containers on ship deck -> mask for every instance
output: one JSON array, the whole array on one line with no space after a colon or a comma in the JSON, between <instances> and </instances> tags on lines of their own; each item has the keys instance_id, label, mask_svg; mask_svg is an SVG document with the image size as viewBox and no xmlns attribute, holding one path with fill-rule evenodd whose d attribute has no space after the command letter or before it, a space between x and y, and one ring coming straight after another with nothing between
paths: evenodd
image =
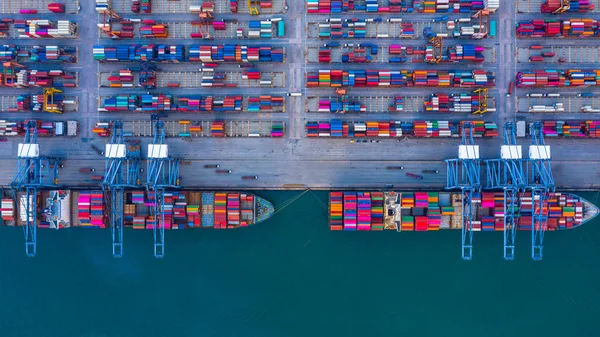
<instances>
[{"instance_id":1,"label":"containers on ship deck","mask_svg":"<svg viewBox=\"0 0 600 337\"><path fill-rule=\"evenodd\" d=\"M460 195L456 193L418 192L330 192L330 229L335 230L369 230L367 223L370 215L370 230L382 230L386 224L385 229L404 231L433 231L441 229L461 229L458 227L449 225L455 221L454 217L461 217L460 211L455 214L455 209L460 207ZM543 205L539 199L533 200L530 192L525 192L516 200L515 209L520 215L517 226L519 230L531 230L532 216L536 213L542 212L548 215L547 230L569 229L581 224L583 220L583 204L578 196L556 192L547 194ZM483 192L473 195L474 217L472 222L474 231L504 231L505 204L504 194L500 192ZM369 203L371 207L371 213L366 212Z\"/></svg>"},{"instance_id":2,"label":"containers on ship deck","mask_svg":"<svg viewBox=\"0 0 600 337\"><path fill-rule=\"evenodd\" d=\"M585 13L595 10L595 5L589 0L567 0L566 2L568 6L566 13ZM540 5L540 11L543 13L553 13L561 8L561 0L547 0Z\"/></svg>"}]
</instances>

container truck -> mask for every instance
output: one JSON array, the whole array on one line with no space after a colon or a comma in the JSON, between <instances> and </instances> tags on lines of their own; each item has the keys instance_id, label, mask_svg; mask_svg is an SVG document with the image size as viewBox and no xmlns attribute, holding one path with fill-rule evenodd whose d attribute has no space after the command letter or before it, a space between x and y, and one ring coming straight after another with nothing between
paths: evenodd
<instances>
[{"instance_id":1,"label":"container truck","mask_svg":"<svg viewBox=\"0 0 600 337\"><path fill-rule=\"evenodd\" d=\"M222 169L218 169L214 171L217 173L222 174L229 174L233 172L230 170Z\"/></svg>"},{"instance_id":2,"label":"container truck","mask_svg":"<svg viewBox=\"0 0 600 337\"><path fill-rule=\"evenodd\" d=\"M218 168L221 166L218 164L208 164L203 166L205 167L203 168Z\"/></svg>"},{"instance_id":3,"label":"container truck","mask_svg":"<svg viewBox=\"0 0 600 337\"><path fill-rule=\"evenodd\" d=\"M96 172L95 171L95 169L93 168L81 168L80 167L79 172L84 173Z\"/></svg>"},{"instance_id":4,"label":"container truck","mask_svg":"<svg viewBox=\"0 0 600 337\"><path fill-rule=\"evenodd\" d=\"M258 179L258 176L242 176L242 180L254 180Z\"/></svg>"}]
</instances>

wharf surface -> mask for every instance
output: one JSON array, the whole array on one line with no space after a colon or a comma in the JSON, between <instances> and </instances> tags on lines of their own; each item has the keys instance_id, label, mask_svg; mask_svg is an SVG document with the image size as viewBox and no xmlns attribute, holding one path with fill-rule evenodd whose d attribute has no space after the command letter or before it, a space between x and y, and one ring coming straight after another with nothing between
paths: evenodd
<instances>
[{"instance_id":1,"label":"wharf surface","mask_svg":"<svg viewBox=\"0 0 600 337\"><path fill-rule=\"evenodd\" d=\"M30 45L44 43L79 47L79 61L75 64L61 64L60 68L80 72L79 87L65 90L65 95L78 97L79 105L78 114L67 113L60 115L21 112L17 113L0 112L0 119L15 120L33 118L58 121L75 120L80 121L80 136L75 138L59 137L39 138L41 154L65 157L64 168L59 173L60 183L69 186L95 186L89 176L78 171L81 167L94 167L99 175L103 174L104 158L92 151L91 144L102 148L108 139L95 136L91 132L94 122L116 120L131 121L143 118L141 113L98 112L97 97L128 93L124 89L98 88L98 73L127 68L120 64L99 63L92 58L92 45L161 43L168 44L211 44L234 43L253 45L269 43L285 47L286 62L281 64L258 64L257 68L264 72L282 73L285 81L281 88L231 88L226 91L198 89L194 94L213 95L284 95L290 92L301 92L303 97L286 97L285 113L235 113L215 114L169 113L165 120L174 120L279 121L285 122L285 134L283 138L200 137L189 142L176 138L167 138L170 153L193 163L181 166L182 185L188 188L226 189L383 188L388 184L397 189L418 189L441 190L446 184L444 159L455 158L460 140L456 138L424 139L407 138L395 139L376 138L382 142L352 143L350 139L306 138L305 122L316 120L326 120L340 115L307 112L307 98L335 96L331 88L305 89L305 73L317 69L364 69L365 64L307 65L307 47L332 41L325 39L306 39L308 22L323 21L327 16L305 14L305 1L289 2L287 11L283 10L283 0L273 11L283 13L249 16L241 5L239 20L251 20L266 17L282 17L286 23L286 38L270 40L249 40L221 39L210 41L183 39L135 39L111 41L99 37L96 24L100 19L92 4L83 4L78 15L63 15L79 24L79 38L60 40L3 40L3 42ZM393 114L385 111L343 115L344 120L386 121L391 120L482 120L494 122L500 127L508 120L565 119L569 120L600 119L600 114L523 114L516 111L529 90L517 89L510 99L506 98L509 83L518 70L537 69L528 63L518 63L517 52L534 43L555 48L566 47L600 46L598 39L515 39L514 29L516 20L547 16L533 13L517 15L515 1L502 2L494 18L500 23L496 38L479 40L450 39L448 44L469 43L493 48L495 63L435 65L404 63L401 69L487 69L496 73L496 87L489 89L497 111L481 115L461 113L445 114L425 113L408 107L420 105L421 99L435 93L472 93L472 88L423 88L349 89L349 96L372 97L418 97L414 104L405 105L405 111ZM552 146L554 176L559 189L600 189L600 158L597 154L598 140L547 138L546 143ZM17 145L23 137L11 137L0 146L0 185L8 185L15 172ZM155 13L142 16L147 19L174 20L177 14L160 13L186 13L190 1L174 3L154 0ZM492 139L475 139L481 147L481 157L486 160L499 157L502 136ZM158 64L161 72L182 72L197 71L199 64ZM0 87L0 96L42 92L38 87L17 91ZM203 164L219 164L233 173L223 175L203 168ZM410 179L406 174L436 169L439 174L423 174L424 180ZM175 95L190 94L190 89L154 90ZM410 41L402 41L404 45L424 45L427 40L418 36ZM242 71L235 64L219 65L218 71ZM130 1L114 1L117 12L122 7L129 12ZM582 68L578 65L545 64L550 68ZM258 175L258 180L241 180L242 175ZM422 19L420 15L406 15L406 21ZM372 42L382 44L396 43L388 38ZM405 170L387 170L385 166L403 166ZM356 13L342 17L372 17L364 14ZM143 155L150 138L142 138ZM334 41L361 43L366 39L344 40ZM376 68L389 69L398 66L379 64ZM527 145L530 139L518 139L520 144ZM135 89L130 92L139 94L148 90ZM482 166L482 178L486 170Z\"/></svg>"}]
</instances>

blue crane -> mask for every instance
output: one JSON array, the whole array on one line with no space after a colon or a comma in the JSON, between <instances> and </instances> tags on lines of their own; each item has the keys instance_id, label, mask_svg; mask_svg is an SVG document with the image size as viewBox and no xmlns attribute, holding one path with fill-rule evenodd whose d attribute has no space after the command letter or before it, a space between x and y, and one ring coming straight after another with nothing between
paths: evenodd
<instances>
[{"instance_id":1,"label":"blue crane","mask_svg":"<svg viewBox=\"0 0 600 337\"><path fill-rule=\"evenodd\" d=\"M58 171L60 164L60 158L40 156L37 140L37 121L27 121L25 127L25 138L23 143L18 144L17 166L17 170L11 184L15 200L19 206L19 213L24 223L23 227L25 239L25 248L27 256L32 257L36 255L37 224L38 202L37 194L39 189L56 188L58 183Z\"/></svg>"},{"instance_id":2,"label":"blue crane","mask_svg":"<svg viewBox=\"0 0 600 337\"><path fill-rule=\"evenodd\" d=\"M462 258L465 260L472 260L472 255L473 229L472 198L474 194L480 193L481 189L480 173L481 161L479 155L479 146L474 144L473 133L473 126L471 122L465 122L462 126L462 142L459 148L457 159L446 159L447 167L447 189L460 189L462 194Z\"/></svg>"},{"instance_id":3,"label":"blue crane","mask_svg":"<svg viewBox=\"0 0 600 337\"><path fill-rule=\"evenodd\" d=\"M514 260L516 230L520 213L518 202L524 193L527 183L525 172L526 161L523 159L521 146L516 143L516 128L514 122L507 122L504 126L504 144L501 148L501 154L500 159L496 159L486 160L486 188L493 189L503 189L504 197L504 259L509 260Z\"/></svg>"},{"instance_id":4,"label":"blue crane","mask_svg":"<svg viewBox=\"0 0 600 337\"><path fill-rule=\"evenodd\" d=\"M123 124L120 120L112 123L111 128L111 141L106 145L105 156L105 172L102 184L106 200L110 206L110 211L109 216L111 228L112 240L112 251L114 257L121 257L123 253L123 216L124 194L125 190L137 188L141 187L140 178L140 156L139 145L126 146L123 136Z\"/></svg>"},{"instance_id":5,"label":"blue crane","mask_svg":"<svg viewBox=\"0 0 600 337\"><path fill-rule=\"evenodd\" d=\"M555 192L555 184L551 168L551 155L550 146L545 145L542 128L542 123L538 121L531 125L531 144L529 148L529 156L527 168L527 187L531 190L533 207L532 220L532 258L537 261L541 260L543 255L543 240L547 225L548 211L546 206L548 201L549 196Z\"/></svg>"},{"instance_id":6,"label":"blue crane","mask_svg":"<svg viewBox=\"0 0 600 337\"><path fill-rule=\"evenodd\" d=\"M154 227L154 256L158 258L164 257L164 198L165 190L171 188L179 188L180 179L179 172L179 159L169 156L168 151L168 145L164 144L165 134L164 122L160 121L158 115L152 115L153 129L153 143L148 145L147 164L148 165L146 187L149 197L153 197L153 204L151 208L151 214L155 222Z\"/></svg>"}]
</instances>

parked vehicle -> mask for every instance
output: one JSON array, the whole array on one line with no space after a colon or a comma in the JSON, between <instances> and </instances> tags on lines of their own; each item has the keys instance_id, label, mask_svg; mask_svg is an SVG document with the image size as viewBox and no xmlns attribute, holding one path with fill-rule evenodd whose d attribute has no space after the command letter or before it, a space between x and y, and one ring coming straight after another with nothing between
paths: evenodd
<instances>
[{"instance_id":1,"label":"parked vehicle","mask_svg":"<svg viewBox=\"0 0 600 337\"><path fill-rule=\"evenodd\" d=\"M422 180L423 178L423 176L410 173L406 173L407 176L414 179Z\"/></svg>"},{"instance_id":2,"label":"parked vehicle","mask_svg":"<svg viewBox=\"0 0 600 337\"><path fill-rule=\"evenodd\" d=\"M187 160L185 161L180 161L180 164L183 165L190 165L191 163L191 161Z\"/></svg>"},{"instance_id":3,"label":"parked vehicle","mask_svg":"<svg viewBox=\"0 0 600 337\"><path fill-rule=\"evenodd\" d=\"M89 178L92 180L97 181L105 179L102 177L104 176L98 175L93 175Z\"/></svg>"}]
</instances>

